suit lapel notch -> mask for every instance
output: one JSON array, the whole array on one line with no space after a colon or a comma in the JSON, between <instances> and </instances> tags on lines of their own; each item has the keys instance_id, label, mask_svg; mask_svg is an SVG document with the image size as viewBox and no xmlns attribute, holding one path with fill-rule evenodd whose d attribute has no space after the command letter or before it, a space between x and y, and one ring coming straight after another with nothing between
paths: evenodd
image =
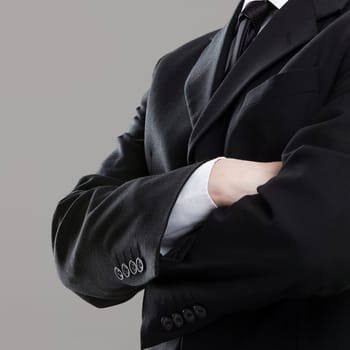
<instances>
[{"instance_id":1,"label":"suit lapel notch","mask_svg":"<svg viewBox=\"0 0 350 350\"><path fill-rule=\"evenodd\" d=\"M317 19L319 20L325 17L332 15L332 14L342 10L345 6L346 5L348 4L349 0L331 0L333 1L327 0L313 0L314 4L315 11Z\"/></svg>"}]
</instances>

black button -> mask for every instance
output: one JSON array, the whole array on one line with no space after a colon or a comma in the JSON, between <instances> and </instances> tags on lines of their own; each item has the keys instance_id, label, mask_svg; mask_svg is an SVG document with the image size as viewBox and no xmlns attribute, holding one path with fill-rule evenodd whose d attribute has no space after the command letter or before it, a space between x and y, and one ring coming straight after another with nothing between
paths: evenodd
<instances>
[{"instance_id":1,"label":"black button","mask_svg":"<svg viewBox=\"0 0 350 350\"><path fill-rule=\"evenodd\" d=\"M143 272L144 268L144 266L143 262L141 258L137 257L135 263L136 261L136 264L138 272L141 272L139 273Z\"/></svg>"},{"instance_id":2,"label":"black button","mask_svg":"<svg viewBox=\"0 0 350 350\"><path fill-rule=\"evenodd\" d=\"M187 308L186 308L182 310L182 313L184 317L187 322L192 323L194 320L195 322L195 316L192 310Z\"/></svg>"},{"instance_id":3,"label":"black button","mask_svg":"<svg viewBox=\"0 0 350 350\"><path fill-rule=\"evenodd\" d=\"M177 327L179 327L183 326L184 322L184 320L182 316L178 313L173 313L172 316L174 323Z\"/></svg>"},{"instance_id":4,"label":"black button","mask_svg":"<svg viewBox=\"0 0 350 350\"><path fill-rule=\"evenodd\" d=\"M166 331L170 331L173 327L174 324L172 319L166 316L162 316L164 317L161 317L161 322L162 326Z\"/></svg>"},{"instance_id":5,"label":"black button","mask_svg":"<svg viewBox=\"0 0 350 350\"><path fill-rule=\"evenodd\" d=\"M130 275L130 271L128 267L124 262L121 267L122 269L122 271L124 275L124 277L128 278Z\"/></svg>"},{"instance_id":6,"label":"black button","mask_svg":"<svg viewBox=\"0 0 350 350\"><path fill-rule=\"evenodd\" d=\"M198 317L202 318L206 317L207 313L206 309L202 306L200 305L195 305L194 304L193 309L195 313Z\"/></svg>"},{"instance_id":7,"label":"black button","mask_svg":"<svg viewBox=\"0 0 350 350\"><path fill-rule=\"evenodd\" d=\"M133 275L137 274L138 270L137 269L136 263L131 259L129 261L129 269Z\"/></svg>"},{"instance_id":8,"label":"black button","mask_svg":"<svg viewBox=\"0 0 350 350\"><path fill-rule=\"evenodd\" d=\"M123 280L124 278L124 276L120 268L116 267L114 267L114 273L119 280Z\"/></svg>"}]
</instances>

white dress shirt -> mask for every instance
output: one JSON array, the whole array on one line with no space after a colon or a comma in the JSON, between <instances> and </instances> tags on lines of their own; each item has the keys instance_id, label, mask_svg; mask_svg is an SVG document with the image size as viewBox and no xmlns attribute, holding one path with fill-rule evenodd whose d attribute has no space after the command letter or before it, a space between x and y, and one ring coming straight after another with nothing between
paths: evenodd
<instances>
[{"instance_id":1,"label":"white dress shirt","mask_svg":"<svg viewBox=\"0 0 350 350\"><path fill-rule=\"evenodd\" d=\"M270 2L274 5L279 9L286 3L287 3L288 0L269 0L269 2ZM252 1L255 1L253 0L245 0L243 5L242 10L246 5L246 4Z\"/></svg>"},{"instance_id":2,"label":"white dress shirt","mask_svg":"<svg viewBox=\"0 0 350 350\"><path fill-rule=\"evenodd\" d=\"M217 208L215 203L210 196L208 192L208 180L213 164L224 156L209 160L196 169L187 180L179 194L169 217L166 230L161 241L160 252L163 255L167 253L173 246L177 238L190 231L192 227L204 218L212 209Z\"/></svg>"},{"instance_id":3,"label":"white dress shirt","mask_svg":"<svg viewBox=\"0 0 350 350\"><path fill-rule=\"evenodd\" d=\"M220 156L204 163L194 171L190 177L187 180L179 194L170 214L165 232L162 239L160 249L160 255L166 255L174 245L177 239L190 231L195 225L206 217L212 209L218 208L217 206L210 196L208 190L208 182L210 173L215 162L220 159L225 158L224 156ZM289 0L271 0L269 1L279 9ZM242 9L246 6L246 4L253 0L245 0ZM265 26L271 17L269 17L264 23L260 30Z\"/></svg>"}]
</instances>

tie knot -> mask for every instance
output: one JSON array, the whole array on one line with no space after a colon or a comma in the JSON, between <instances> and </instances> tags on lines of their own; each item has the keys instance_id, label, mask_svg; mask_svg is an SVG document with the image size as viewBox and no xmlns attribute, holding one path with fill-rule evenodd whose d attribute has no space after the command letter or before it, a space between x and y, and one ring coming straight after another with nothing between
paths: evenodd
<instances>
[{"instance_id":1,"label":"tie knot","mask_svg":"<svg viewBox=\"0 0 350 350\"><path fill-rule=\"evenodd\" d=\"M273 12L277 9L270 1L266 0L256 0L248 3L241 12L240 15L240 20L244 17L248 18L251 22L256 32L258 32L262 24L269 14Z\"/></svg>"}]
</instances>

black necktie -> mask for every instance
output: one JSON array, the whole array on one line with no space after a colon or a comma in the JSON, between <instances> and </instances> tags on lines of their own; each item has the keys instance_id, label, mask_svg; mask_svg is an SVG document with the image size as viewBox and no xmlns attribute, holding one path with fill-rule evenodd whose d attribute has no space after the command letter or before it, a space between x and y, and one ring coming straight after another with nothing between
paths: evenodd
<instances>
[{"instance_id":1,"label":"black necktie","mask_svg":"<svg viewBox=\"0 0 350 350\"><path fill-rule=\"evenodd\" d=\"M278 9L270 1L266 0L256 0L248 3L244 8L239 15L238 20L238 25L235 37L232 43L227 62L226 71L232 66L239 57L247 48L251 43L258 33L262 25L267 17Z\"/></svg>"}]
</instances>

